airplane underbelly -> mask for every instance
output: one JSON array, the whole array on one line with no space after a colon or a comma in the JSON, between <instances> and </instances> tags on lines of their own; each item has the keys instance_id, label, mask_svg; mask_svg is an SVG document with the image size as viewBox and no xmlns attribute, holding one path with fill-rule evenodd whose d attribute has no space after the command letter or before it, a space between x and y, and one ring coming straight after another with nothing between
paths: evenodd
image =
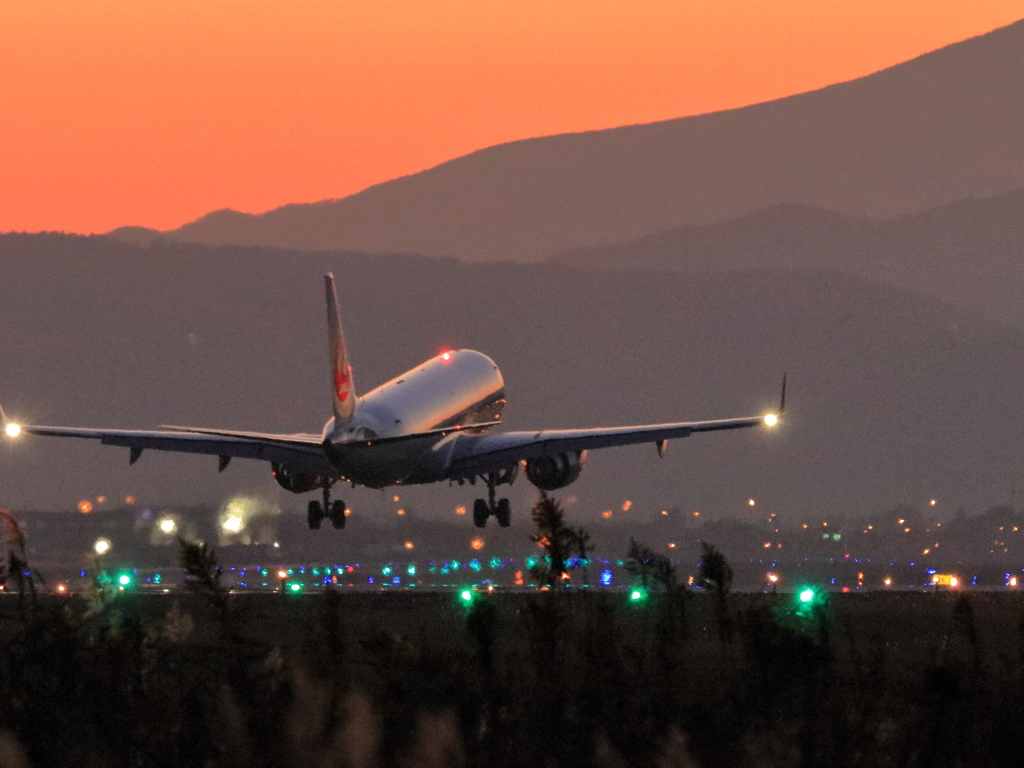
<instances>
[{"instance_id":1,"label":"airplane underbelly","mask_svg":"<svg viewBox=\"0 0 1024 768\"><path fill-rule=\"evenodd\" d=\"M443 479L447 453L444 447L448 442L444 437L431 436L421 438L367 445L333 445L328 454L330 460L345 480L371 488L381 488L411 482L415 483L432 482Z\"/></svg>"}]
</instances>

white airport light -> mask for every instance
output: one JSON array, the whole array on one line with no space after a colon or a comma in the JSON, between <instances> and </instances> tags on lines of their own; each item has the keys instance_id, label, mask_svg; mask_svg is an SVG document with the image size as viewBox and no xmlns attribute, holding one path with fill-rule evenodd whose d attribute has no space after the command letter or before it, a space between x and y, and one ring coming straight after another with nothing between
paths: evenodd
<instances>
[{"instance_id":1,"label":"white airport light","mask_svg":"<svg viewBox=\"0 0 1024 768\"><path fill-rule=\"evenodd\" d=\"M245 523L243 519L240 515L232 514L225 519L221 525L222 529L226 532L233 533L239 533L243 528Z\"/></svg>"},{"instance_id":2,"label":"white airport light","mask_svg":"<svg viewBox=\"0 0 1024 768\"><path fill-rule=\"evenodd\" d=\"M159 523L159 529L164 533L168 535L174 534L177 530L177 524L173 518L165 517Z\"/></svg>"},{"instance_id":3,"label":"white airport light","mask_svg":"<svg viewBox=\"0 0 1024 768\"><path fill-rule=\"evenodd\" d=\"M769 413L764 417L764 421L765 425L771 427L776 425L778 421L777 415Z\"/></svg>"},{"instance_id":4,"label":"white airport light","mask_svg":"<svg viewBox=\"0 0 1024 768\"><path fill-rule=\"evenodd\" d=\"M102 555L109 552L112 546L111 542L105 538L98 538L93 546L94 552L98 555Z\"/></svg>"},{"instance_id":5,"label":"white airport light","mask_svg":"<svg viewBox=\"0 0 1024 768\"><path fill-rule=\"evenodd\" d=\"M13 422L9 422L5 427L5 431L6 435L13 438L19 436L21 432L21 426Z\"/></svg>"}]
</instances>

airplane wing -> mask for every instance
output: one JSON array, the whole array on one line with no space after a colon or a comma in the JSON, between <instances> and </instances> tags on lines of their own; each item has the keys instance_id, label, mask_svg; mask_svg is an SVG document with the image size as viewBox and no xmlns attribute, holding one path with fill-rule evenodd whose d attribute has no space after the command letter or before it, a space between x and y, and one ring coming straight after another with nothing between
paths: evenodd
<instances>
[{"instance_id":1,"label":"airplane wing","mask_svg":"<svg viewBox=\"0 0 1024 768\"><path fill-rule=\"evenodd\" d=\"M704 421L589 429L539 431L460 436L452 451L448 467L448 478L460 479L509 468L520 461L602 448L648 443L656 444L659 456L664 454L668 440L687 437L695 433L740 429L761 426L774 427L785 414L787 376L783 375L779 412L760 416Z\"/></svg>"},{"instance_id":2,"label":"airplane wing","mask_svg":"<svg viewBox=\"0 0 1024 768\"><path fill-rule=\"evenodd\" d=\"M334 477L337 473L326 459L319 435L305 434L282 435L278 434L222 431L200 431L187 428L160 429L151 431L77 428L12 424L8 421L7 432L9 437L25 434L93 439L105 445L126 447L130 449L130 462L134 463L145 449L213 455L221 457L221 470L230 458L258 459L286 465L298 471Z\"/></svg>"},{"instance_id":3,"label":"airplane wing","mask_svg":"<svg viewBox=\"0 0 1024 768\"><path fill-rule=\"evenodd\" d=\"M489 435L460 437L449 466L449 476L453 479L469 477L509 467L523 460L593 449L647 443L656 444L660 455L665 449L665 441L685 437L695 433L746 428L763 425L773 426L779 419L773 414L762 416L711 421L687 422L608 428L519 432Z\"/></svg>"}]
</instances>

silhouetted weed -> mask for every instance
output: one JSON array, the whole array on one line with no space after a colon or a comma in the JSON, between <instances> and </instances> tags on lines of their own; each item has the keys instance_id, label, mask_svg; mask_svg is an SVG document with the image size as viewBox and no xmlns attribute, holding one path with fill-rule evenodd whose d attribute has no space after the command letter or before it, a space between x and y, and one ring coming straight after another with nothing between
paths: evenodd
<instances>
[{"instance_id":1,"label":"silhouetted weed","mask_svg":"<svg viewBox=\"0 0 1024 768\"><path fill-rule=\"evenodd\" d=\"M174 595L103 591L102 596L24 595L0 596L0 765L52 766L487 766L492 768L546 766L907 766L1020 765L1023 756L1024 676L1019 602L1012 595L875 593L815 597L730 594L721 565L708 567L706 589L690 593L639 544L632 554L667 577L648 578L649 600L637 601L618 591L554 590L524 594L478 594L470 606L448 593L344 593L331 589L317 595L234 595L222 589L212 549L182 545L182 564L193 587ZM723 601L730 615L730 633L720 631Z\"/></svg>"}]
</instances>

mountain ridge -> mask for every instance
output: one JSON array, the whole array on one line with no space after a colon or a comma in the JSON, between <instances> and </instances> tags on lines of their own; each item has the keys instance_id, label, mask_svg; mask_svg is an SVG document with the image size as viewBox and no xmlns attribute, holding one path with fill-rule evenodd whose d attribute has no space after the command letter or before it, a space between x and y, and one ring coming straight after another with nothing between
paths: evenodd
<instances>
[{"instance_id":1,"label":"mountain ridge","mask_svg":"<svg viewBox=\"0 0 1024 768\"><path fill-rule=\"evenodd\" d=\"M815 204L853 215L880 217L900 215L972 196L992 196L1024 185L1024 97L1017 83L1024 66L1024 22L1019 22L863 77L814 91L726 111L596 131L531 138L485 148L421 172L378 184L343 199L285 206L259 215L219 212L164 234L170 238L212 244L231 242L317 250L401 251L454 256L470 261L542 259L553 251L630 239L674 226L725 220L778 202Z\"/></svg>"}]
</instances>

